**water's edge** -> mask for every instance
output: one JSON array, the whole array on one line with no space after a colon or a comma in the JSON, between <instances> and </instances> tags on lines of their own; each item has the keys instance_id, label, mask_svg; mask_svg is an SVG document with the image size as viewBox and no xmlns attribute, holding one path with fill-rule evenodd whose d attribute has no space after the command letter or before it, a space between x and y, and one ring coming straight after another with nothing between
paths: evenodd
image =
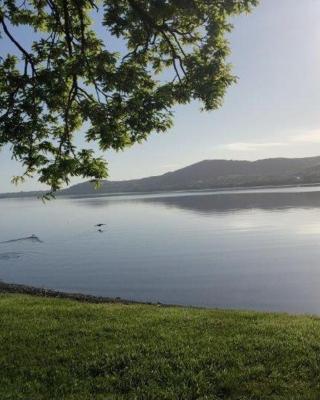
<instances>
[{"instance_id":1,"label":"water's edge","mask_svg":"<svg viewBox=\"0 0 320 400\"><path fill-rule=\"evenodd\" d=\"M230 308L210 307L205 307L190 305L172 304L168 303L140 301L124 299L120 297L115 297L115 298L103 296L98 296L80 293L66 292L45 288L31 286L22 284L8 283L0 280L0 294L18 294L29 295L38 297L62 299L77 301L82 303L101 304L139 305L144 305L155 306L163 308L172 308L204 310L212 311L213 310L224 312L234 312L245 313L247 312L257 314L279 314L288 315L293 317L298 316L306 316L319 318L319 315L312 313L294 313L283 311L273 311Z\"/></svg>"},{"instance_id":2,"label":"water's edge","mask_svg":"<svg viewBox=\"0 0 320 400\"><path fill-rule=\"evenodd\" d=\"M0 280L0 293L10 293L31 295L35 296L44 297L54 298L67 299L88 303L93 303L97 304L102 303L108 303L130 305L150 305L162 307L183 307L184 306L179 305L171 304L166 304L158 302L145 302L141 301L129 300L118 297L112 298L113 297L98 296L80 293L65 292L52 289L37 287L26 285L21 284L7 283ZM187 306L183 308L199 308L201 307Z\"/></svg>"}]
</instances>

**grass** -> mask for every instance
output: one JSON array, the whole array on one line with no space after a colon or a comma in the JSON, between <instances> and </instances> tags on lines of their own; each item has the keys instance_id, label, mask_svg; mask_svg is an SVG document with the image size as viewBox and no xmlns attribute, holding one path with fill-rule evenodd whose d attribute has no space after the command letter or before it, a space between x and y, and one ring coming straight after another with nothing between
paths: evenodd
<instances>
[{"instance_id":1,"label":"grass","mask_svg":"<svg viewBox=\"0 0 320 400\"><path fill-rule=\"evenodd\" d=\"M320 318L308 316L292 316L281 314L161 307L147 305L89 304L67 300L43 298L13 294L0 294L0 400L72 399L76 400L89 399L151 399L215 400L220 399L320 399Z\"/></svg>"}]
</instances>

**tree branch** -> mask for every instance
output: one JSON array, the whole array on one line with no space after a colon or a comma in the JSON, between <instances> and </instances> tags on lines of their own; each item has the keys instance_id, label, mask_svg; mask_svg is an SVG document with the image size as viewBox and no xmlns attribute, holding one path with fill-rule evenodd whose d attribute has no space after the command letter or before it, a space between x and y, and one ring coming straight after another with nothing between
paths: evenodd
<instances>
[{"instance_id":1,"label":"tree branch","mask_svg":"<svg viewBox=\"0 0 320 400\"><path fill-rule=\"evenodd\" d=\"M5 33L8 37L23 54L24 55L26 60L28 60L29 63L31 67L34 76L35 74L36 76L36 71L34 63L32 57L20 44L11 34L9 31L7 26L4 20L4 17L0 15L0 22L2 26Z\"/></svg>"}]
</instances>

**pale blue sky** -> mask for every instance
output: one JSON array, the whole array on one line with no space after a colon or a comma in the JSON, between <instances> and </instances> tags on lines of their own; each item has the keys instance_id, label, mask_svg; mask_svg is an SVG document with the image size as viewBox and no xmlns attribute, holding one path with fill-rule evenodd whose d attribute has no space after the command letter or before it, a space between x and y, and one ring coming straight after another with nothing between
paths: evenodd
<instances>
[{"instance_id":1,"label":"pale blue sky","mask_svg":"<svg viewBox=\"0 0 320 400\"><path fill-rule=\"evenodd\" d=\"M234 71L240 81L229 89L222 108L217 111L206 113L200 111L200 105L195 103L177 108L175 112L175 125L167 134L154 134L144 143L120 153L110 152L105 153L105 157L109 163L110 179L128 179L164 173L204 159L214 159L219 158L252 160L262 158L283 156L288 157L320 156L320 0L261 0L260 5L250 15L238 17L234 21L235 28L230 37L232 52L231 61L234 66ZM11 159L8 150L3 150L0 154L0 192L37 189L41 187L34 179L18 187L10 184L11 176L19 173L19 169Z\"/></svg>"}]
</instances>

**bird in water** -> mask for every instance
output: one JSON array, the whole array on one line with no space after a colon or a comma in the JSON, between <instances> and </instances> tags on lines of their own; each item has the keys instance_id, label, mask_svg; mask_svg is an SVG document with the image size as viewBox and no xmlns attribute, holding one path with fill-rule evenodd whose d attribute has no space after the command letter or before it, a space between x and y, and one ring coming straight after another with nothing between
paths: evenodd
<instances>
[{"instance_id":1,"label":"bird in water","mask_svg":"<svg viewBox=\"0 0 320 400\"><path fill-rule=\"evenodd\" d=\"M103 233L104 232L103 229L98 229L98 232Z\"/></svg>"},{"instance_id":2,"label":"bird in water","mask_svg":"<svg viewBox=\"0 0 320 400\"><path fill-rule=\"evenodd\" d=\"M103 223L100 223L95 225L97 227L101 227L107 225Z\"/></svg>"}]
</instances>

